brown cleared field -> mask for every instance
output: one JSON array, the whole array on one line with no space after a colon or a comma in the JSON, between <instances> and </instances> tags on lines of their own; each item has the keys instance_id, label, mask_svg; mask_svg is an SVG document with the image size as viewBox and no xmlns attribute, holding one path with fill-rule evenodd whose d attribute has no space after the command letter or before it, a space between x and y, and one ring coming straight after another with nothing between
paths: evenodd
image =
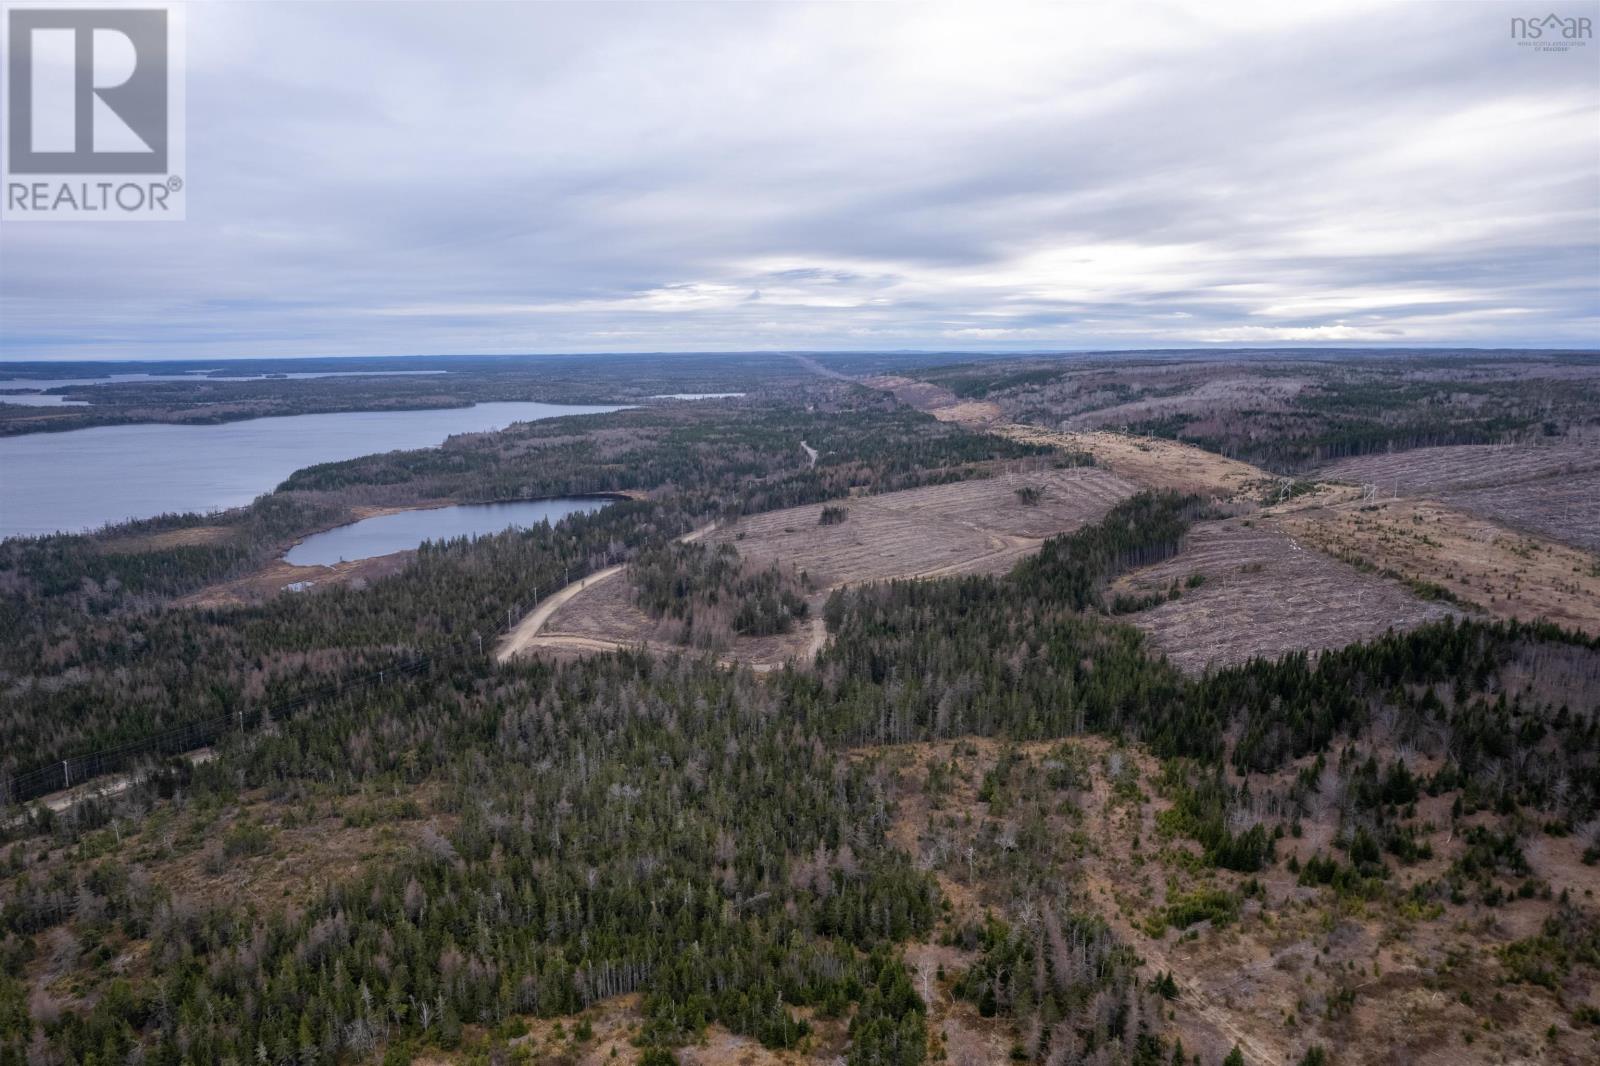
<instances>
[{"instance_id":1,"label":"brown cleared field","mask_svg":"<svg viewBox=\"0 0 1600 1066\"><path fill-rule=\"evenodd\" d=\"M1596 552L1600 552L1600 468L1565 475L1558 475L1524 483L1488 486L1443 494L1443 501L1455 508Z\"/></svg>"},{"instance_id":2,"label":"brown cleared field","mask_svg":"<svg viewBox=\"0 0 1600 1066\"><path fill-rule=\"evenodd\" d=\"M1003 415L998 405L984 401L962 401L938 408L930 412L941 421L979 425L999 421Z\"/></svg>"},{"instance_id":3,"label":"brown cleared field","mask_svg":"<svg viewBox=\"0 0 1600 1066\"><path fill-rule=\"evenodd\" d=\"M1363 504L1359 500L1283 511L1272 521L1304 544L1359 565L1439 586L1462 601L1498 618L1524 620L1544 619L1591 633L1600 632L1600 561L1591 553L1540 537L1522 534L1485 519L1430 500L1402 499Z\"/></svg>"},{"instance_id":4,"label":"brown cleared field","mask_svg":"<svg viewBox=\"0 0 1600 1066\"><path fill-rule=\"evenodd\" d=\"M988 401L962 400L951 390L934 384L896 376L885 375L863 379L863 384L890 392L899 401L947 422L982 425L998 421L1004 416L999 405Z\"/></svg>"},{"instance_id":5,"label":"brown cleared field","mask_svg":"<svg viewBox=\"0 0 1600 1066\"><path fill-rule=\"evenodd\" d=\"M1466 446L1431 448L1347 460L1324 467L1318 476L1376 486L1378 497L1415 496L1437 499L1457 510L1517 529L1546 536L1592 551L1600 551L1600 444L1583 441L1544 445Z\"/></svg>"},{"instance_id":6,"label":"brown cleared field","mask_svg":"<svg viewBox=\"0 0 1600 1066\"><path fill-rule=\"evenodd\" d=\"M816 622L827 591L839 585L896 578L1003 572L1039 546L1045 538L1089 524L1138 489L1132 484L1101 469L1081 467L1001 474L996 477L792 508L748 516L707 536L708 543L732 543L744 557L761 564L776 561L804 572L818 592L811 597L812 621L783 636L738 639L720 652L733 660L765 669L816 653L822 638ZM586 587L559 608L525 646L552 651L582 652L645 643L663 650L683 650L662 642L658 624L632 602L631 585L621 576ZM838 525L822 526L819 519L824 506L845 506L849 517ZM1036 505L1023 505L1016 492L1025 486L1040 489L1043 495Z\"/></svg>"},{"instance_id":7,"label":"brown cleared field","mask_svg":"<svg viewBox=\"0 0 1600 1066\"><path fill-rule=\"evenodd\" d=\"M1380 635L1389 628L1408 629L1455 613L1441 604L1424 602L1396 582L1364 572L1303 545L1273 526L1237 518L1194 527L1179 554L1157 565L1138 570L1117 581L1112 591L1136 596L1162 592L1177 582L1181 597L1124 618L1148 634L1155 645L1183 670L1196 674L1209 666L1233 665L1257 656L1274 657L1293 650L1324 650ZM1197 588L1185 587L1194 575L1204 580Z\"/></svg>"},{"instance_id":8,"label":"brown cleared field","mask_svg":"<svg viewBox=\"0 0 1600 1066\"><path fill-rule=\"evenodd\" d=\"M1446 590L1468 607L1502 619L1543 619L1600 634L1600 515L1600 447L1593 441L1569 437L1558 443L1424 448L1347 460L1322 466L1316 477L1348 483L1266 508L1261 522L1346 565L1328 571L1309 552L1292 571L1325 575L1311 582L1311 593L1319 597L1281 621L1291 631L1345 597L1324 595L1327 581L1347 582L1359 570ZM1105 431L1059 432L985 416L970 422L1013 439L1087 452L1102 466L1142 487L1175 489L1250 505L1264 498L1281 479L1255 466L1170 440ZM1214 620L1179 601L1146 625L1161 626L1177 660L1192 668L1195 654L1179 648L1208 646L1203 628L1233 624L1223 612ZM946 389L901 378L874 382L938 417L956 413L956 397ZM1269 589L1300 587L1300 581L1262 580L1262 587L1240 591L1241 606L1259 606L1275 618L1285 610ZM1356 639L1383 631L1357 612ZM1298 640L1279 644L1265 640L1260 649L1327 646ZM1367 504L1357 485L1378 484L1380 500ZM1255 638L1243 636L1230 654L1249 655ZM1409 597L1397 619L1412 618ZM1391 594L1405 595L1399 586L1383 582ZM1440 494L1437 501L1417 498L1431 491Z\"/></svg>"},{"instance_id":9,"label":"brown cleared field","mask_svg":"<svg viewBox=\"0 0 1600 1066\"><path fill-rule=\"evenodd\" d=\"M1092 455L1097 463L1143 487L1162 488L1226 498L1246 498L1258 494L1278 479L1253 465L1228 458L1185 444L1160 438L1138 437L1112 432L1057 432L1026 425L1004 423L991 426L992 430L1014 440L1051 445Z\"/></svg>"},{"instance_id":10,"label":"brown cleared field","mask_svg":"<svg viewBox=\"0 0 1600 1066\"><path fill-rule=\"evenodd\" d=\"M1423 476L1450 477L1469 485L1476 465L1479 487L1445 493L1440 501L1404 497L1363 502L1358 489L1335 486L1267 508L1258 524L1281 531L1347 567L1325 572L1310 552L1293 572L1346 573L1369 570L1396 580L1439 586L1470 607L1500 619L1547 620L1592 633L1600 633L1600 471L1588 465L1593 445L1522 446L1421 449L1359 460L1369 466L1340 467L1347 476L1361 470L1390 470L1396 482L1408 464L1416 464ZM1279 480L1258 468L1171 441L1107 433L1056 433L1010 424L993 427L1015 437L1088 451L1111 470L1145 486L1168 487L1247 502L1269 491ZM1309 641L1284 644L1282 648L1328 646Z\"/></svg>"},{"instance_id":11,"label":"brown cleared field","mask_svg":"<svg viewBox=\"0 0 1600 1066\"><path fill-rule=\"evenodd\" d=\"M1536 935L1557 906L1553 898L1518 898L1491 909L1473 903L1430 910L1405 903L1405 892L1438 876L1467 850L1464 834L1450 824L1453 791L1418 801L1434 858L1408 865L1392 861L1392 896L1367 902L1341 901L1331 889L1301 885L1286 863L1328 853L1340 821L1339 783L1318 785L1300 835L1278 841L1276 864L1253 876L1207 867L1192 840L1172 836L1157 820L1172 804L1158 793L1159 763L1141 748L1094 737L1011 746L1023 761L1008 772L1003 806L980 798L979 787L999 762L1006 742L982 738L860 750L857 758L874 760L895 812L889 839L934 873L951 908L946 928L995 912L1014 925L1034 923L1053 893L1098 916L1142 959L1141 979L1170 971L1180 994L1168 1003L1162 1029L1207 1062L1218 1062L1237 1044L1249 1063L1294 1063L1313 1045L1321 1045L1335 1063L1483 1064L1512 1062L1589 1063L1600 1050L1600 1033L1572 1021L1573 1003L1594 1001L1593 969L1574 973L1560 992L1506 980L1500 950L1515 939ZM1017 1035L999 1018L981 1019L970 1001L953 998L951 981L930 980L930 1028L940 1030L975 1063L1001 1062ZM1151 935L1147 920L1173 898L1199 890L1239 891L1253 877L1261 895L1243 900L1237 920ZM1591 867L1581 865L1577 839L1533 833L1525 850L1534 875L1593 910ZM906 956L922 989L919 961L955 974L977 958L940 944L940 928L926 942L907 945ZM1085 778L1079 787L1055 788L1044 771L1073 751ZM1034 817L1044 817L1043 845L1025 853L1006 842ZM1300 766L1275 775L1250 775L1252 795L1281 792ZM938 791L929 788L934 764L945 768ZM1429 770L1438 759L1416 755L1417 769ZM1480 813L1472 821L1493 825L1495 816Z\"/></svg>"},{"instance_id":12,"label":"brown cleared field","mask_svg":"<svg viewBox=\"0 0 1600 1066\"><path fill-rule=\"evenodd\" d=\"M1111 408L1117 417L1083 422L1081 428L1048 429L1038 425L1006 420L1016 414L995 401L962 400L947 387L903 377L881 376L864 379L864 384L890 392L897 400L944 421L959 423L1027 443L1042 444L1091 455L1097 464L1143 488L1169 489L1232 500L1254 500L1280 479L1259 467L1173 440L1136 435L1093 427L1129 418L1137 407L1146 415L1171 406L1164 400ZM1247 396L1257 405L1297 393L1306 383L1298 380L1252 381L1232 378L1206 386L1209 400L1225 395L1234 401Z\"/></svg>"},{"instance_id":13,"label":"brown cleared field","mask_svg":"<svg viewBox=\"0 0 1600 1066\"><path fill-rule=\"evenodd\" d=\"M824 587L898 577L927 577L966 573L999 573L1036 548L1044 538L1075 529L1095 520L1138 489L1124 479L1094 467L1019 473L847 500L848 519L836 526L820 526L822 503L749 516L711 536L711 542L732 542L743 555L759 562L780 561L807 572L814 583ZM1021 504L1016 491L1024 487L1038 487L1044 494L1037 506Z\"/></svg>"},{"instance_id":14,"label":"brown cleared field","mask_svg":"<svg viewBox=\"0 0 1600 1066\"><path fill-rule=\"evenodd\" d=\"M943 386L894 375L880 375L863 379L863 383L869 387L890 392L900 402L922 411L932 413L960 402L955 393Z\"/></svg>"},{"instance_id":15,"label":"brown cleared field","mask_svg":"<svg viewBox=\"0 0 1600 1066\"><path fill-rule=\"evenodd\" d=\"M964 401L942 386L902 377L882 376L864 380L865 385L891 392L897 400L944 421L960 423L1023 442L1048 445L1092 455L1097 463L1143 487L1172 489L1212 496L1234 497L1253 492L1275 480L1273 476L1252 465L1171 440L1100 430L1078 431L1056 431L1033 425L1005 421L1002 406L992 401Z\"/></svg>"},{"instance_id":16,"label":"brown cleared field","mask_svg":"<svg viewBox=\"0 0 1600 1066\"><path fill-rule=\"evenodd\" d=\"M1321 467L1316 474L1317 478L1377 485L1380 496L1427 495L1514 483L1600 469L1600 444L1564 443L1548 445L1472 445L1426 448L1346 459Z\"/></svg>"}]
</instances>

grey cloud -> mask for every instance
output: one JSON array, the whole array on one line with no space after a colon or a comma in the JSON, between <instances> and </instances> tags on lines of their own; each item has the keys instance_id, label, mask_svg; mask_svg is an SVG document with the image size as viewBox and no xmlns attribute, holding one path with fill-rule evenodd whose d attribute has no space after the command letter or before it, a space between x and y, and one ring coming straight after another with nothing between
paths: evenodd
<instances>
[{"instance_id":1,"label":"grey cloud","mask_svg":"<svg viewBox=\"0 0 1600 1066\"><path fill-rule=\"evenodd\" d=\"M0 354L3 358L767 348L1146 346L1217 341L1592 346L1600 318L1600 41L1567 55L1530 55L1507 40L1512 4L1286 5L1268 10L1209 6L970 8L809 5L304 4L190 5L190 220L174 226L6 225L0 255Z\"/></svg>"}]
</instances>

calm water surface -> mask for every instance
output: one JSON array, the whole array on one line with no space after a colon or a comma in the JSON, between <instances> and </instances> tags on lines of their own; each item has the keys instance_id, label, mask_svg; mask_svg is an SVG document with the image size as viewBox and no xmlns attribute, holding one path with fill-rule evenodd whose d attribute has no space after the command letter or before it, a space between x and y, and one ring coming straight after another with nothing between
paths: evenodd
<instances>
[{"instance_id":1,"label":"calm water surface","mask_svg":"<svg viewBox=\"0 0 1600 1066\"><path fill-rule=\"evenodd\" d=\"M6 394L0 393L0 403L28 406L89 406L89 402L82 400L71 400L61 395L34 393ZM13 386L8 383L0 382L0 388L21 387L26 386Z\"/></svg>"},{"instance_id":2,"label":"calm water surface","mask_svg":"<svg viewBox=\"0 0 1600 1066\"><path fill-rule=\"evenodd\" d=\"M203 426L148 424L103 427L0 438L0 538L88 530L110 523L174 512L207 512L246 504L302 467L388 451L436 446L452 434L500 429L514 422L620 410L614 406L504 402L449 409L298 415Z\"/></svg>"},{"instance_id":3,"label":"calm water surface","mask_svg":"<svg viewBox=\"0 0 1600 1066\"><path fill-rule=\"evenodd\" d=\"M84 387L128 382L175 381L205 382L266 380L269 375L235 376L213 376L198 372L185 374L121 374L90 378L64 378L60 379L20 378L0 379L0 389L26 389L39 391L9 395L0 394L0 402L28 406L87 406L89 401L68 399L64 396L47 394L43 390L61 387ZM420 371L375 371L363 372L345 371L280 373L269 376L276 379L306 379L345 376L395 376L445 374L445 370L424 370Z\"/></svg>"},{"instance_id":4,"label":"calm water surface","mask_svg":"<svg viewBox=\"0 0 1600 1066\"><path fill-rule=\"evenodd\" d=\"M413 510L370 518L308 537L289 551L284 559L294 565L332 565L337 562L364 559L416 548L425 541L491 535L513 528L528 529L548 520L552 524L569 515L593 513L612 501L607 499L593 498L563 498Z\"/></svg>"}]
</instances>

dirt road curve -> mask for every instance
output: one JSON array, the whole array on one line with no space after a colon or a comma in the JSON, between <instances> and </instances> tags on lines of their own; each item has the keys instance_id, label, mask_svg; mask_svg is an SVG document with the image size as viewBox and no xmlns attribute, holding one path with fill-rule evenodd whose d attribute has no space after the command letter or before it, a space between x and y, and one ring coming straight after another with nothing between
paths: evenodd
<instances>
[{"instance_id":1,"label":"dirt road curve","mask_svg":"<svg viewBox=\"0 0 1600 1066\"><path fill-rule=\"evenodd\" d=\"M526 649L554 613L584 589L615 577L625 568L619 564L596 572L566 586L549 596L521 620L499 643L495 652L496 663L504 663ZM710 534L717 526L713 521L679 538L682 543L695 542Z\"/></svg>"},{"instance_id":2,"label":"dirt road curve","mask_svg":"<svg viewBox=\"0 0 1600 1066\"><path fill-rule=\"evenodd\" d=\"M554 613L582 590L610 579L622 571L623 566L619 564L598 571L566 586L549 596L521 620L502 640L496 649L495 658L498 663L504 663L524 649L538 633Z\"/></svg>"}]
</instances>

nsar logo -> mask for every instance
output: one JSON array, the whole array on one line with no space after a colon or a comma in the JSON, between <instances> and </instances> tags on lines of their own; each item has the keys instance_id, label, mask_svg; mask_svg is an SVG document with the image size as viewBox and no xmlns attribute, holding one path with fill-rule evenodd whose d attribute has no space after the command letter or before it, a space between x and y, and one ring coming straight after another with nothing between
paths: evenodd
<instances>
[{"instance_id":1,"label":"nsar logo","mask_svg":"<svg viewBox=\"0 0 1600 1066\"><path fill-rule=\"evenodd\" d=\"M1511 36L1519 45L1538 51L1552 51L1561 52L1584 46L1593 36L1592 18L1581 16L1564 17L1551 12L1542 18L1516 17L1511 19Z\"/></svg>"}]
</instances>

